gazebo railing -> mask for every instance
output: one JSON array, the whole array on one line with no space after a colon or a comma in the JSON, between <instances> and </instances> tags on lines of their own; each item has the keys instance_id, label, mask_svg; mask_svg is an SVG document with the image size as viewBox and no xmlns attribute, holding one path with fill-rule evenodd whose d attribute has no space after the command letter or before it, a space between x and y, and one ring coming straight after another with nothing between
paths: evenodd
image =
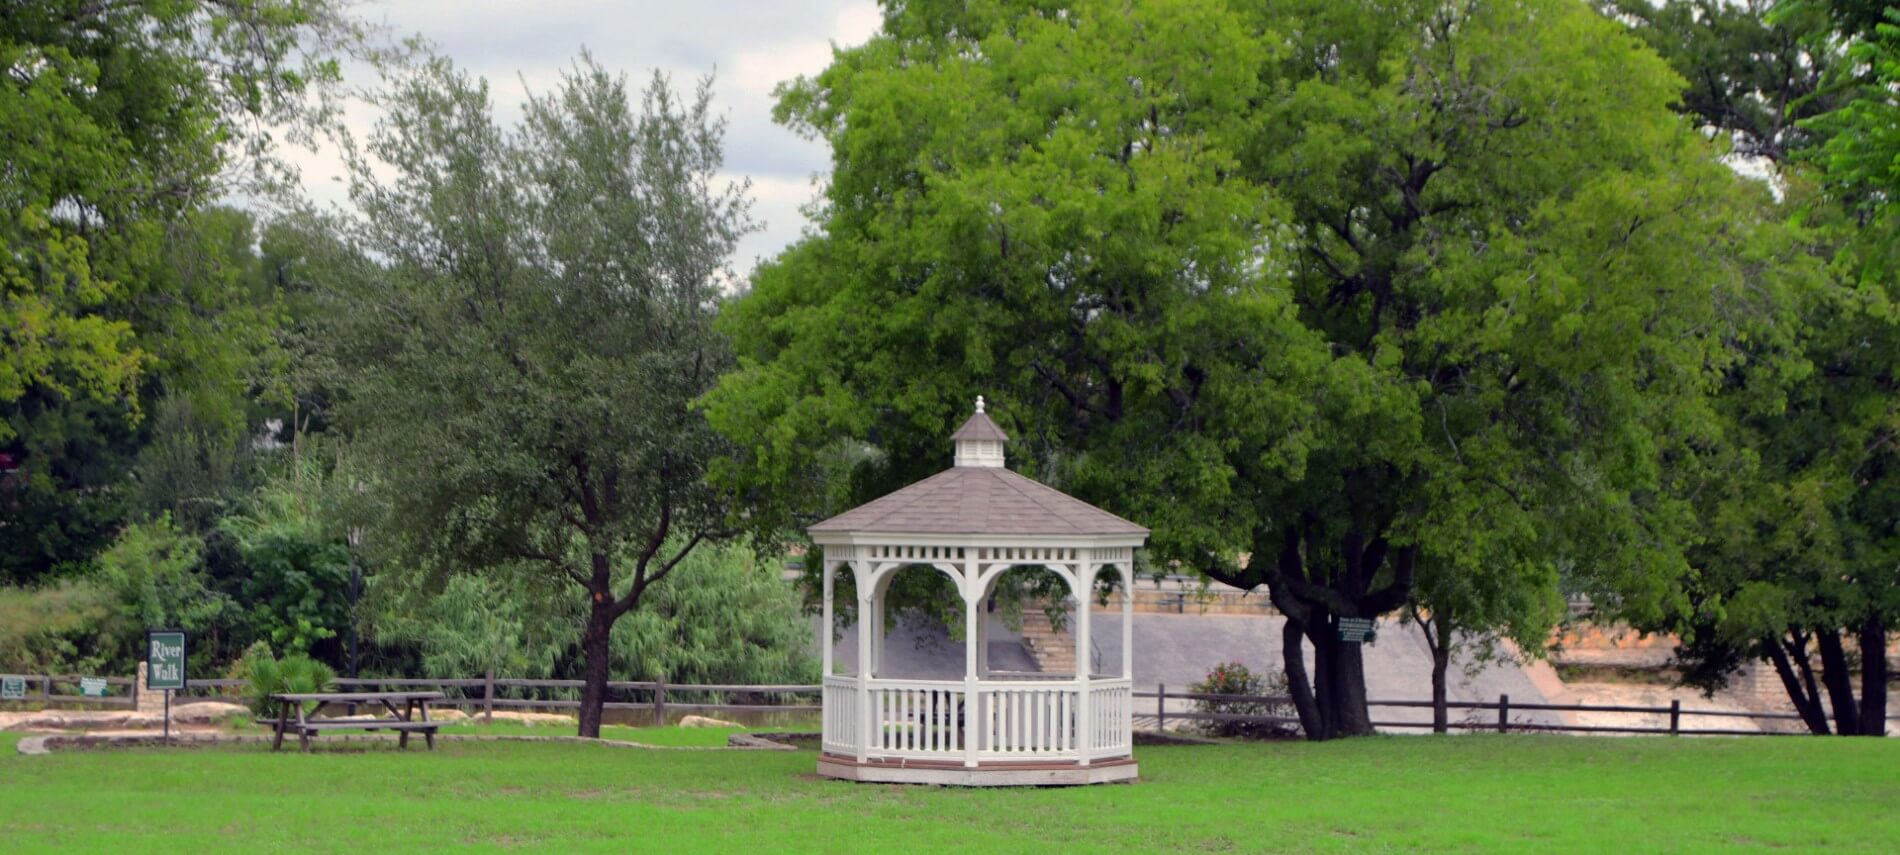
<instances>
[{"instance_id":1,"label":"gazebo railing","mask_svg":"<svg viewBox=\"0 0 1900 855\"><path fill-rule=\"evenodd\" d=\"M1081 695L1073 684L1044 681L979 681L980 708L978 718L980 759L1079 758Z\"/></svg>"},{"instance_id":2,"label":"gazebo railing","mask_svg":"<svg viewBox=\"0 0 1900 855\"><path fill-rule=\"evenodd\" d=\"M1126 756L1132 752L1133 687L1131 678L1091 681L1090 713L1095 723L1091 731L1092 751L1091 758Z\"/></svg>"},{"instance_id":3,"label":"gazebo railing","mask_svg":"<svg viewBox=\"0 0 1900 855\"><path fill-rule=\"evenodd\" d=\"M1124 677L1091 679L1086 714L1078 685L1049 679L979 679L974 702L969 702L964 681L872 678L867 683L870 728L863 734L866 757L951 761L968 759L973 739L977 761L1077 760L1127 756L1132 750L1132 682ZM853 676L832 676L824 680L825 708L823 739L825 750L845 757L857 753L859 740L858 680Z\"/></svg>"},{"instance_id":4,"label":"gazebo railing","mask_svg":"<svg viewBox=\"0 0 1900 855\"><path fill-rule=\"evenodd\" d=\"M964 717L964 682L957 681L872 679L869 686L872 729L869 751L874 755L926 759L963 759L965 741L962 724Z\"/></svg>"},{"instance_id":5,"label":"gazebo railing","mask_svg":"<svg viewBox=\"0 0 1900 855\"><path fill-rule=\"evenodd\" d=\"M858 741L857 679L853 676L826 676L822 683L822 700L823 716L822 743L826 751L842 755L855 753Z\"/></svg>"}]
</instances>

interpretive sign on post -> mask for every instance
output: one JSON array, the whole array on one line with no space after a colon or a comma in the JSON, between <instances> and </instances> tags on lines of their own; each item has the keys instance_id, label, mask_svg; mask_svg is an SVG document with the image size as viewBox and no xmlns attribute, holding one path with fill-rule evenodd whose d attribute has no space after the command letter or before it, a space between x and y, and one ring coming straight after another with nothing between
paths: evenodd
<instances>
[{"instance_id":1,"label":"interpretive sign on post","mask_svg":"<svg viewBox=\"0 0 1900 855\"><path fill-rule=\"evenodd\" d=\"M102 677L80 677L79 684L82 696L93 697L105 697L108 691L106 679Z\"/></svg>"},{"instance_id":2,"label":"interpretive sign on post","mask_svg":"<svg viewBox=\"0 0 1900 855\"><path fill-rule=\"evenodd\" d=\"M8 677L0 678L0 700L24 700L26 693L26 681L24 677L10 676Z\"/></svg>"},{"instance_id":3,"label":"interpretive sign on post","mask_svg":"<svg viewBox=\"0 0 1900 855\"><path fill-rule=\"evenodd\" d=\"M170 730L170 712L172 692L186 688L187 682L186 673L187 635L182 629L148 630L148 645L146 685L147 689L164 691L164 736L168 741Z\"/></svg>"},{"instance_id":4,"label":"interpretive sign on post","mask_svg":"<svg viewBox=\"0 0 1900 855\"><path fill-rule=\"evenodd\" d=\"M1351 643L1362 643L1374 640L1376 635L1373 620L1369 618L1347 617L1339 617L1337 625L1337 639L1342 642Z\"/></svg>"},{"instance_id":5,"label":"interpretive sign on post","mask_svg":"<svg viewBox=\"0 0 1900 855\"><path fill-rule=\"evenodd\" d=\"M186 633L181 630L153 630L148 633L148 664L147 687L156 690L182 690L186 688Z\"/></svg>"}]
</instances>

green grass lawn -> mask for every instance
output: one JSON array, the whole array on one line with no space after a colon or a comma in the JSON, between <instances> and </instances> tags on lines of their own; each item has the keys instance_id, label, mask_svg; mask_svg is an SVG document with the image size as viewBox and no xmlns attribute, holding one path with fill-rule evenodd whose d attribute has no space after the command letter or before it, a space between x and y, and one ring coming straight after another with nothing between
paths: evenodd
<instances>
[{"instance_id":1,"label":"green grass lawn","mask_svg":"<svg viewBox=\"0 0 1900 855\"><path fill-rule=\"evenodd\" d=\"M852 784L815 778L813 752L620 751L567 743L443 741L437 751L324 748L310 755L245 747L186 750L83 751L24 758L12 749L18 735L0 734L0 849L9 852L62 849L123 851L417 849L462 845L580 850L772 853L782 851L1351 851L1415 849L1550 852L1697 851L1741 847L1893 852L1900 846L1900 740L1793 738L1715 739L1600 739L1554 736L1383 737L1324 744L1287 743L1140 748L1141 783L1087 788L982 790ZM668 745L720 742L727 732L615 727L612 736ZM559 734L565 730L497 727L489 732Z\"/></svg>"}]
</instances>

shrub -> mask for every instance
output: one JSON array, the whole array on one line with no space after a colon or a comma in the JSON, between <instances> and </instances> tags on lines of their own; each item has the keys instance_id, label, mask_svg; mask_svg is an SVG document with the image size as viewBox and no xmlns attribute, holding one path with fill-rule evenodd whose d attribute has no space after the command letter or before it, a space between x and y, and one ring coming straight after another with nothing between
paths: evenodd
<instances>
[{"instance_id":1,"label":"shrub","mask_svg":"<svg viewBox=\"0 0 1900 855\"><path fill-rule=\"evenodd\" d=\"M253 712L261 716L270 716L277 712L270 696L280 693L306 693L330 691L335 685L336 674L329 666L306 655L293 653L280 659L274 657L268 643L260 641L249 647L237 666L247 685L246 702ZM313 711L316 705L311 703L306 711Z\"/></svg>"},{"instance_id":2,"label":"shrub","mask_svg":"<svg viewBox=\"0 0 1900 855\"><path fill-rule=\"evenodd\" d=\"M129 670L143 657L146 630L156 627L177 627L194 632L194 659L219 653L214 646L207 647L205 633L214 637L240 616L238 606L228 597L210 588L202 568L202 543L198 537L176 527L167 513L153 520L126 525L110 547L99 555L94 580L116 600L113 618L98 625L102 644L107 645L111 667Z\"/></svg>"},{"instance_id":3,"label":"shrub","mask_svg":"<svg viewBox=\"0 0 1900 855\"><path fill-rule=\"evenodd\" d=\"M96 673L106 665L112 645L100 642L100 627L114 619L116 608L112 593L90 579L70 579L38 588L0 587L0 671L11 673Z\"/></svg>"},{"instance_id":4,"label":"shrub","mask_svg":"<svg viewBox=\"0 0 1900 855\"><path fill-rule=\"evenodd\" d=\"M813 655L811 622L801 609L797 592L783 580L781 564L762 559L752 550L738 543L700 546L644 598L640 608L622 619L613 630L615 670L635 680L665 679L677 683L729 683L742 684L817 683L819 664Z\"/></svg>"},{"instance_id":5,"label":"shrub","mask_svg":"<svg viewBox=\"0 0 1900 855\"><path fill-rule=\"evenodd\" d=\"M1235 662L1220 663L1209 672L1205 680L1190 687L1193 693L1206 694L1284 697L1287 691L1287 681L1283 672L1275 671L1259 674L1252 673L1245 665ZM1242 720L1205 720L1200 723L1201 730L1209 736L1264 739L1290 737L1297 733L1296 726L1271 722ZM1297 713L1289 703L1269 701L1214 700L1195 700L1195 710L1205 713L1293 718Z\"/></svg>"},{"instance_id":6,"label":"shrub","mask_svg":"<svg viewBox=\"0 0 1900 855\"><path fill-rule=\"evenodd\" d=\"M304 466L298 475L274 477L242 502L242 512L221 518L207 547L218 554L207 563L233 596L249 612L242 620L245 638L266 640L279 652L311 654L335 663L342 661L340 638L346 633L351 619L350 605L351 553L341 533L326 520L326 497L333 488L314 467Z\"/></svg>"}]
</instances>

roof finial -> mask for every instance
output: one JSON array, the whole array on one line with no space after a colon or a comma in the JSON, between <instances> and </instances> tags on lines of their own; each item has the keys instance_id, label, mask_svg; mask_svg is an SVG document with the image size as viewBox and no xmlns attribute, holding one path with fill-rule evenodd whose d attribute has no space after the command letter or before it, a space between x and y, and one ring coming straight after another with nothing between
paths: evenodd
<instances>
[{"instance_id":1,"label":"roof finial","mask_svg":"<svg viewBox=\"0 0 1900 855\"><path fill-rule=\"evenodd\" d=\"M976 399L975 410L977 413L981 413L985 412L985 402L982 395L978 395Z\"/></svg>"}]
</instances>

